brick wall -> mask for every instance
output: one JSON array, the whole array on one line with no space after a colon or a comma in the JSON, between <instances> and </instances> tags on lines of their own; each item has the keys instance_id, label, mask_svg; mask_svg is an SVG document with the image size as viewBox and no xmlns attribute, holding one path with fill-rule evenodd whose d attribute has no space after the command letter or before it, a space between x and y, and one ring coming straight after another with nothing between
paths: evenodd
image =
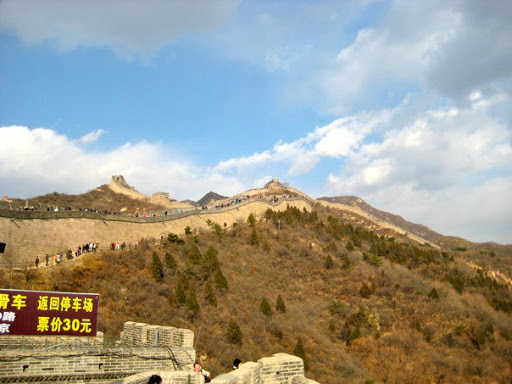
<instances>
[{"instance_id":1,"label":"brick wall","mask_svg":"<svg viewBox=\"0 0 512 384\"><path fill-rule=\"evenodd\" d=\"M102 346L103 336L101 332L97 337L79 338L57 336L47 337L32 337L4 336L0 338L0 382L69 382L106 383L116 379L115 383L134 384L146 384L151 374L159 374L166 384L202 384L201 377L193 371L193 364L196 360L196 352L193 347L194 333L190 330L166 326L160 326L128 321L124 325L118 345L112 349ZM284 353L278 353L270 357L261 358L258 362L246 362L241 364L239 369L219 375L212 380L212 384L319 384L304 377L303 360L298 357ZM34 342L29 346L26 341Z\"/></svg>"},{"instance_id":2,"label":"brick wall","mask_svg":"<svg viewBox=\"0 0 512 384\"><path fill-rule=\"evenodd\" d=\"M148 371L159 371L168 372L179 371L176 383L186 383L185 374L180 371L186 366L191 366L195 362L196 354L193 344L194 336L193 331L173 327L149 325L144 323L126 322L118 346L114 348L103 347L103 336L101 332L95 337L80 338L65 336L34 337L6 336L0 337L0 382L17 382L34 381L43 382L56 381L101 382Z\"/></svg>"},{"instance_id":3,"label":"brick wall","mask_svg":"<svg viewBox=\"0 0 512 384\"><path fill-rule=\"evenodd\" d=\"M245 221L251 212L256 216L262 216L267 209L284 210L288 205L303 209L311 210L311 206L306 200L299 198L294 198L272 203L261 200L253 200L222 209L202 210L186 212L170 216L145 218L139 218L115 215L106 215L90 212L49 212L0 210L0 242L6 243L6 254L0 254L0 266L18 266L24 262L34 265L35 257L39 256L41 265L45 265L45 254L53 255L67 249L72 249L81 244L91 242L98 242L101 249L108 249L110 243L121 243L132 244L144 237L159 239L171 232L179 234L183 233L186 226L193 228L207 228L206 220L209 219L222 225L225 223L230 227L239 220Z\"/></svg>"}]
</instances>

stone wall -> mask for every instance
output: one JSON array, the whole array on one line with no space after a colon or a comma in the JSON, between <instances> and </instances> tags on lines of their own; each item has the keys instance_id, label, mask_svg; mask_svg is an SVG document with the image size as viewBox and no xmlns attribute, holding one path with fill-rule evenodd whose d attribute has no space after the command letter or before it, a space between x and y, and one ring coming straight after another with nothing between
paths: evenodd
<instances>
[{"instance_id":1,"label":"stone wall","mask_svg":"<svg viewBox=\"0 0 512 384\"><path fill-rule=\"evenodd\" d=\"M107 382L117 378L124 377L147 371L183 371L184 367L192 365L197 357L193 347L194 335L192 331L173 327L151 325L142 323L126 322L117 346L110 348L102 346L103 336L101 332L97 337L78 338L65 336L33 337L25 337L4 335L0 337L0 382L61 382L65 381L84 382ZM179 372L178 377L185 376Z\"/></svg>"},{"instance_id":2,"label":"stone wall","mask_svg":"<svg viewBox=\"0 0 512 384\"><path fill-rule=\"evenodd\" d=\"M54 336L41 338L35 343L36 337L24 337L25 342L32 340L33 344L20 344L20 336L0 336L0 382L25 382L56 383L71 382L104 383L111 382L127 384L145 384L151 375L158 374L163 378L165 384L202 384L202 377L192 370L197 354L193 347L194 335L191 330L127 321L124 326L120 339L115 347L107 348L99 343L104 340L102 335L92 338L82 338L82 342L76 342L75 338ZM301 358L284 353L278 353L270 357L261 358L258 362L245 362L236 370L216 376L211 382L215 384L319 384L304 377L304 364Z\"/></svg>"},{"instance_id":3,"label":"stone wall","mask_svg":"<svg viewBox=\"0 0 512 384\"><path fill-rule=\"evenodd\" d=\"M99 213L70 211L56 212L20 211L0 210L0 242L6 243L6 253L0 255L0 265L5 267L16 266L26 263L33 265L35 259L38 255L43 266L46 254L53 255L67 249L72 249L81 244L92 242L98 242L101 249L108 249L110 243L119 243L134 244L142 238L152 238L159 239L171 232L182 235L186 226L193 228L207 228L206 220L209 219L222 225L226 223L229 228L239 220L246 221L249 214L253 213L256 217L262 216L268 208L275 210L285 210L288 205L303 209L311 210L311 206L305 199L299 198L281 199L276 203L256 199L225 208L204 210L193 210L173 215L157 217L140 218L117 215L105 215Z\"/></svg>"}]
</instances>

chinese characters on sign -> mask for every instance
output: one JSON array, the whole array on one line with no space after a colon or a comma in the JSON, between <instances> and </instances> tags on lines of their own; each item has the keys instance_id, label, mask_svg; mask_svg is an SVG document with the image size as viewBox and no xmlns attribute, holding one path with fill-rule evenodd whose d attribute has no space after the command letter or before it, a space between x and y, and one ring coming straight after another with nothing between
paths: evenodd
<instances>
[{"instance_id":1,"label":"chinese characters on sign","mask_svg":"<svg viewBox=\"0 0 512 384\"><path fill-rule=\"evenodd\" d=\"M97 318L99 298L98 294L71 293L0 289L0 336L5 335L59 335L82 336L96 336L97 328Z\"/></svg>"}]
</instances>

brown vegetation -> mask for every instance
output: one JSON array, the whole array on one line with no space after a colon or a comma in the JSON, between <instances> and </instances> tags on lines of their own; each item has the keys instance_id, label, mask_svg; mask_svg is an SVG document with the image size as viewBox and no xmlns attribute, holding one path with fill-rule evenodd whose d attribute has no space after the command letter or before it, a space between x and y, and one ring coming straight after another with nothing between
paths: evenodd
<instances>
[{"instance_id":1,"label":"brown vegetation","mask_svg":"<svg viewBox=\"0 0 512 384\"><path fill-rule=\"evenodd\" d=\"M100 328L109 339L118 335L124 321L129 320L188 328L195 332L197 353L209 356L204 365L215 374L229 371L234 356L246 361L281 352L300 351L309 363L308 377L324 383L405 382L441 382L452 383L485 382L508 383L512 374L512 294L507 286L487 276L485 270L496 269L510 273L512 258L497 249L436 250L427 246L417 246L406 238L385 237L343 221L340 214L319 207L315 212L303 212L293 208L279 213L269 210L261 220L241 222L229 231L212 221L207 231L191 229L186 236L171 235L162 241L141 240L136 248L88 255L75 262L41 270L27 278L23 272L0 271L1 287L100 293ZM468 265L468 261L479 262L483 268L480 272Z\"/></svg>"}]
</instances>

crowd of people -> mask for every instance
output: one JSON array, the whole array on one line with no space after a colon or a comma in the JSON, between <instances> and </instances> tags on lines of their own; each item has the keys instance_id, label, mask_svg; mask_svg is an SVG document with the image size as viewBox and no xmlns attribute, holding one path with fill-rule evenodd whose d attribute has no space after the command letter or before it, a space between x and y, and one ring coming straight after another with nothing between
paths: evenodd
<instances>
[{"instance_id":1,"label":"crowd of people","mask_svg":"<svg viewBox=\"0 0 512 384\"><path fill-rule=\"evenodd\" d=\"M47 266L60 264L66 260L70 260L80 256L86 253L95 252L99 249L99 243L88 243L76 246L73 250L68 248L66 251L61 251L54 255L46 254L45 259L45 265ZM35 260L35 265L38 269L41 262L38 255Z\"/></svg>"}]
</instances>

